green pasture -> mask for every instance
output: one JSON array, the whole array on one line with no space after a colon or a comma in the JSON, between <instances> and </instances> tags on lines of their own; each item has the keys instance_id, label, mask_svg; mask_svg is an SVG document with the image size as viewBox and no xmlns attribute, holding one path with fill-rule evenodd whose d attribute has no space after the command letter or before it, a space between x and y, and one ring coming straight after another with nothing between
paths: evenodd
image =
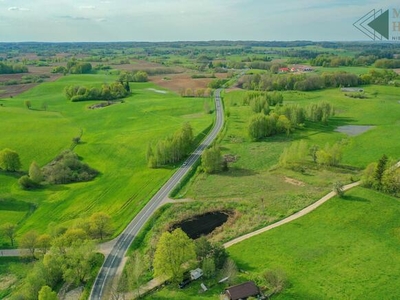
<instances>
[{"instance_id":1,"label":"green pasture","mask_svg":"<svg viewBox=\"0 0 400 300\"><path fill-rule=\"evenodd\" d=\"M3 100L0 115L2 134L0 138L0 149L11 148L19 153L23 165L22 170L27 171L33 159L42 166L50 161L61 151L71 146L72 138L83 132L82 141L74 150L88 164L102 173L92 182L52 186L32 191L22 191L17 184L17 177L11 174L0 173L0 180L6 184L0 184L0 199L9 199L34 203L37 207L33 214L20 225L19 234L31 229L45 232L50 223L69 225L74 219L87 217L97 211L104 211L112 216L115 225L116 233L120 231L145 204L148 200L171 175L175 169L174 167L153 170L147 167L145 157L147 146L171 134L181 127L184 122L190 122L194 130L194 135L200 138L204 136L204 131L212 122L213 115L203 114L203 99L189 98L182 98L171 92L162 94L150 89L162 90L151 83L131 83L132 95L124 101L101 109L89 110L88 106L99 101L75 102L67 101L63 93L64 86L72 85L99 86L104 83L116 81L116 77L108 75L78 75L64 77L55 82L42 84L12 99ZM32 109L27 109L24 104L25 99L31 101ZM0 208L0 216L2 220L9 212ZM41 109L43 103L47 103L47 112Z\"/></svg>"},{"instance_id":2,"label":"green pasture","mask_svg":"<svg viewBox=\"0 0 400 300\"><path fill-rule=\"evenodd\" d=\"M364 188L358 188L347 193L344 199L334 198L315 211L291 223L249 239L231 247L228 250L233 259L238 263L239 267L255 275L271 269L285 271L289 283L288 287L277 299L399 299L400 271L398 267L400 260L400 255L398 250L400 246L400 221L398 217L400 210L399 200Z\"/></svg>"}]
</instances>

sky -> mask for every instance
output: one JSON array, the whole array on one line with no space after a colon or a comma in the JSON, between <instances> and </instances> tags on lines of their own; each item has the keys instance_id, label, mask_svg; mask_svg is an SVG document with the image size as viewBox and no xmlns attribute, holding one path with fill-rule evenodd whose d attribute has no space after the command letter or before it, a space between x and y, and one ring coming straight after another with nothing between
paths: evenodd
<instances>
[{"instance_id":1,"label":"sky","mask_svg":"<svg viewBox=\"0 0 400 300\"><path fill-rule=\"evenodd\" d=\"M294 40L335 41L370 40L355 28L353 23L373 9L396 7L396 2L384 0L377 1L367 0L354 0L350 1L336 0L88 0L84 1L72 0L0 0L0 42L11 42L34 41L42 42L119 41L195 41L228 40L289 41Z\"/></svg>"}]
</instances>

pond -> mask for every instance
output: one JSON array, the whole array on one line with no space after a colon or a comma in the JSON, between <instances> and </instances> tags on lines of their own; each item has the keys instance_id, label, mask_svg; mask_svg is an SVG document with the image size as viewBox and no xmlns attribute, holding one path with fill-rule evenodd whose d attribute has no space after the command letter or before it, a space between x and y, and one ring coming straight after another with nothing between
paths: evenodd
<instances>
[{"instance_id":1,"label":"pond","mask_svg":"<svg viewBox=\"0 0 400 300\"><path fill-rule=\"evenodd\" d=\"M200 215L195 216L176 224L172 226L173 229L180 228L192 239L196 239L202 236L202 235L206 235L212 232L216 228L220 226L225 223L228 219L229 215L225 212L215 211L217 212L210 212Z\"/></svg>"}]
</instances>

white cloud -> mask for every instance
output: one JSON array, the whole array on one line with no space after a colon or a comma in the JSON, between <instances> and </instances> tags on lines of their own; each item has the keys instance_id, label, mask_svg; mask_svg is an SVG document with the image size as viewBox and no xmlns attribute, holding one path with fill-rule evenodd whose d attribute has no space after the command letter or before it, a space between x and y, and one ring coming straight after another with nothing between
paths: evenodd
<instances>
[{"instance_id":1,"label":"white cloud","mask_svg":"<svg viewBox=\"0 0 400 300\"><path fill-rule=\"evenodd\" d=\"M30 10L29 8L21 7L17 7L13 6L15 7L9 7L8 10L11 11L30 11Z\"/></svg>"}]
</instances>

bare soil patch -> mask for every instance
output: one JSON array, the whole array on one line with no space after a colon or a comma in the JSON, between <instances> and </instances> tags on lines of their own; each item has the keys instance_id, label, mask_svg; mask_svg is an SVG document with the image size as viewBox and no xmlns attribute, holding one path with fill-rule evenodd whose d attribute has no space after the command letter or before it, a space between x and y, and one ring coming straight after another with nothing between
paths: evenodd
<instances>
[{"instance_id":1,"label":"bare soil patch","mask_svg":"<svg viewBox=\"0 0 400 300\"><path fill-rule=\"evenodd\" d=\"M305 186L305 183L301 181L291 178L287 177L285 177L285 182L296 186Z\"/></svg>"},{"instance_id":2,"label":"bare soil patch","mask_svg":"<svg viewBox=\"0 0 400 300\"><path fill-rule=\"evenodd\" d=\"M335 129L335 131L339 132L344 133L350 136L356 136L361 134L371 129L375 128L375 126L365 125L346 125L344 126L340 126Z\"/></svg>"},{"instance_id":3,"label":"bare soil patch","mask_svg":"<svg viewBox=\"0 0 400 300\"><path fill-rule=\"evenodd\" d=\"M215 79L211 78L203 78L195 79L191 78L192 73L182 73L178 74L159 75L150 77L150 81L162 87L178 92L183 89L190 88L194 90L199 89L207 88L208 84ZM227 74L216 74L216 78L226 78Z\"/></svg>"},{"instance_id":4,"label":"bare soil patch","mask_svg":"<svg viewBox=\"0 0 400 300\"><path fill-rule=\"evenodd\" d=\"M0 291L3 290L7 289L13 285L17 280L17 277L14 275L8 274L10 275L4 275L0 276Z\"/></svg>"},{"instance_id":5,"label":"bare soil patch","mask_svg":"<svg viewBox=\"0 0 400 300\"><path fill-rule=\"evenodd\" d=\"M14 85L2 85L2 83L11 80L15 80L20 81L23 76L34 75L47 75L50 77L44 79L45 82L54 81L61 77L63 74L54 74L50 71L55 67L53 66L38 67L34 66L28 66L29 73L10 74L0 74L0 90L3 92L0 92L0 98L13 97L18 95L38 85L39 83L20 84Z\"/></svg>"}]
</instances>

